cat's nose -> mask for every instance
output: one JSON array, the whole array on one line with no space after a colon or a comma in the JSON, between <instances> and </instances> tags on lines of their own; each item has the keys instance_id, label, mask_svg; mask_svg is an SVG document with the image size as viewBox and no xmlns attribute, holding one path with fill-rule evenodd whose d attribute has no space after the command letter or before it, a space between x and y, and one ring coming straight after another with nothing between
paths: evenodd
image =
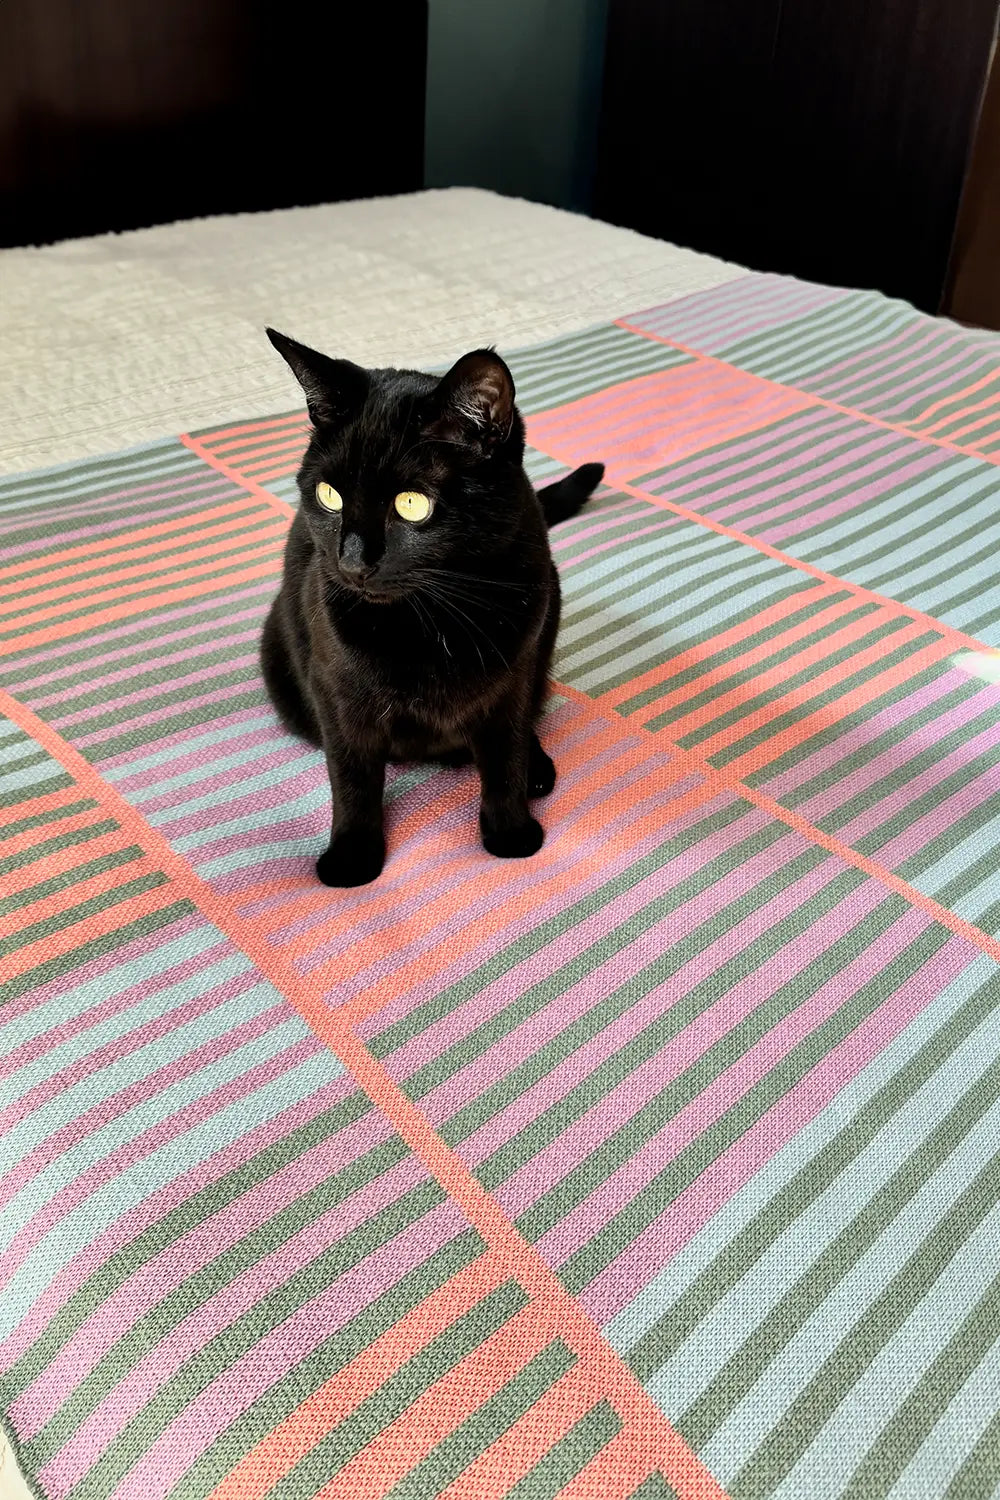
<instances>
[{"instance_id":1,"label":"cat's nose","mask_svg":"<svg viewBox=\"0 0 1000 1500\"><path fill-rule=\"evenodd\" d=\"M359 560L352 560L341 556L339 563L339 570L343 578L349 583L356 585L361 585L370 577L375 570L374 566Z\"/></svg>"},{"instance_id":2,"label":"cat's nose","mask_svg":"<svg viewBox=\"0 0 1000 1500\"><path fill-rule=\"evenodd\" d=\"M342 543L338 563L341 574L348 583L361 585L374 571L376 565L365 560L363 539L355 531L345 536Z\"/></svg>"}]
</instances>

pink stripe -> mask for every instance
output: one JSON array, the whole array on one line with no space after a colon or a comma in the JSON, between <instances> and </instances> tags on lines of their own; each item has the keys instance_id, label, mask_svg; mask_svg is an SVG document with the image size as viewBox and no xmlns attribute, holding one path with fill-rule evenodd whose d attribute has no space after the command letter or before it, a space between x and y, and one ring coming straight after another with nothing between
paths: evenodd
<instances>
[{"instance_id":1,"label":"pink stripe","mask_svg":"<svg viewBox=\"0 0 1000 1500\"><path fill-rule=\"evenodd\" d=\"M132 1167L156 1149L227 1106L247 1097L263 1085L274 1080L323 1049L321 1044L311 1035L186 1106L116 1150L87 1170L51 1198L16 1236L0 1260L0 1284L15 1272L29 1250L35 1245L74 1208L105 1183Z\"/></svg>"},{"instance_id":2,"label":"pink stripe","mask_svg":"<svg viewBox=\"0 0 1000 1500\"><path fill-rule=\"evenodd\" d=\"M902 366L903 370L913 369L924 361L932 351L927 349L928 344L940 347L942 330L940 326L925 320L922 324L910 321L876 346L856 351L823 370L820 374L805 377L812 380L822 379L824 394L839 400L838 394L851 389L860 372L871 377L867 384L857 389L862 390L885 383L886 367L894 364L897 354L904 355L908 352L912 357Z\"/></svg>"},{"instance_id":3,"label":"pink stripe","mask_svg":"<svg viewBox=\"0 0 1000 1500\"><path fill-rule=\"evenodd\" d=\"M464 958L462 973L471 971L484 954L479 945L469 951L469 943L481 934L478 924L488 918L485 952L496 952L504 943L515 940L524 930L525 916L515 914L507 918L497 900L497 887L483 891L465 909L405 942L390 932L395 965L400 966L441 945L460 939ZM583 874L531 909L531 921L535 926L561 911L656 847L663 835L651 834L641 841L633 840L610 856L602 869ZM572 875L587 858L614 847L612 840L626 838L633 817L624 813L599 834L568 851L565 856L547 867L551 873ZM377 959L352 971L329 993L342 1003L362 993L369 984L384 976L384 960ZM483 876L486 856L479 855L469 859L467 868L453 871L453 885L473 874ZM662 804L662 792L654 793L636 806L633 816L641 816ZM530 887L530 878L520 876L515 887L503 887L503 899ZM316 961L312 954L301 967L313 968ZM436 860L428 860L428 874L435 873ZM411 881L419 875L418 867L410 871ZM345 945L348 963L352 945ZM321 951L326 954L333 945L327 943Z\"/></svg>"},{"instance_id":4,"label":"pink stripe","mask_svg":"<svg viewBox=\"0 0 1000 1500\"><path fill-rule=\"evenodd\" d=\"M849 731L841 734L832 742L804 758L788 770L762 783L771 797L781 800L816 776L827 772L845 757L875 741L882 733L898 728L910 718L957 688L968 685L969 678L955 670L946 670L917 691L879 711ZM927 745L937 742L937 732L933 723L920 733L927 735Z\"/></svg>"},{"instance_id":5,"label":"pink stripe","mask_svg":"<svg viewBox=\"0 0 1000 1500\"><path fill-rule=\"evenodd\" d=\"M978 955L977 950L954 936L937 954L813 1068L745 1134L732 1144L627 1247L579 1295L579 1300L601 1326L605 1326L765 1163L814 1118Z\"/></svg>"},{"instance_id":6,"label":"pink stripe","mask_svg":"<svg viewBox=\"0 0 1000 1500\"><path fill-rule=\"evenodd\" d=\"M35 1109L91 1073L119 1059L154 1037L163 1035L210 1006L211 996L220 993L214 989L179 1007L158 1015L53 1073L0 1112L0 1131L8 1130ZM15 1068L27 1066L55 1048L114 1017L133 1010L140 1016L154 998L233 952L227 942L222 941L157 975L153 983L127 987L76 1017L24 1043L13 1055L18 1059ZM240 983L231 993L259 980L256 971L250 969L226 982L227 987ZM4 1059L5 1071L10 1065L10 1059Z\"/></svg>"},{"instance_id":7,"label":"pink stripe","mask_svg":"<svg viewBox=\"0 0 1000 1500\"><path fill-rule=\"evenodd\" d=\"M196 670L185 675L174 677L165 675L154 689L148 686L114 697L105 698L100 705L92 705L67 713L49 717L49 722L55 727L62 729L91 719L99 713L149 702L151 697L165 691L170 692L197 684L209 682L239 669L254 666L258 659L258 651L254 649L212 666L199 666ZM183 704L171 704L172 711L177 711Z\"/></svg>"},{"instance_id":8,"label":"pink stripe","mask_svg":"<svg viewBox=\"0 0 1000 1500\"><path fill-rule=\"evenodd\" d=\"M561 561L561 572L572 568L596 555L612 550L619 550L629 546L640 537L657 532L661 537L670 526L682 524L682 518L678 517L665 523L661 513L660 517L649 526L631 529L626 536L615 538L600 545L596 545L570 559Z\"/></svg>"},{"instance_id":9,"label":"pink stripe","mask_svg":"<svg viewBox=\"0 0 1000 1500\"><path fill-rule=\"evenodd\" d=\"M192 1275L323 1183L330 1182L360 1156L391 1138L394 1129L384 1115L371 1111L258 1182L147 1260L95 1308L53 1359L15 1401L10 1410L22 1441L30 1440L45 1426L75 1386L81 1384L104 1356L124 1335L136 1340L135 1324ZM310 1259L322 1240L323 1217L312 1220L296 1237L313 1235ZM242 1276L266 1280L267 1259L248 1265ZM212 1298L188 1315L195 1324L212 1303ZM401 1165L408 1168L407 1179L414 1176L414 1160L408 1157ZM155 1347L166 1354L165 1342ZM301 1258L288 1274L303 1264ZM294 1241L283 1241L284 1249Z\"/></svg>"},{"instance_id":10,"label":"pink stripe","mask_svg":"<svg viewBox=\"0 0 1000 1500\"><path fill-rule=\"evenodd\" d=\"M154 744L144 744L97 761L103 771L116 770L131 763L189 742L208 732L214 733L220 730L251 721L258 722L264 716L269 716L271 722L261 733L274 733L278 727L278 720L267 702L228 712L210 721L173 731L157 739ZM154 776L163 775L163 765L154 768ZM243 739L234 737L233 743L243 743ZM218 741L216 748L226 742Z\"/></svg>"},{"instance_id":11,"label":"pink stripe","mask_svg":"<svg viewBox=\"0 0 1000 1500\"><path fill-rule=\"evenodd\" d=\"M276 718L269 723L238 735L233 735L163 761L159 764L134 773L116 778L115 785L122 794L127 796L142 789L157 785L169 778L195 771L212 763L221 756L246 752L262 745L273 744L279 736L287 746L289 737ZM180 732L179 738L182 742L185 735L192 740L205 732L204 726ZM144 814L162 799L158 798L142 803ZM253 713L255 723L261 716L261 712L253 710L241 710L240 717ZM162 797L181 793L192 795L190 787L176 790L174 794L163 793ZM195 787L203 783L190 783Z\"/></svg>"},{"instance_id":12,"label":"pink stripe","mask_svg":"<svg viewBox=\"0 0 1000 1500\"><path fill-rule=\"evenodd\" d=\"M221 638L218 627L207 625L200 626L200 633L207 638L179 650L175 649L151 656L140 655L135 649L102 655L102 665L112 656L131 655L132 661L99 677L88 676L82 681L80 664L45 675L50 680L72 674L76 679L43 696L34 697L31 704L36 709L73 699L84 693L125 681L134 680L137 670L145 673L160 667L170 669L183 662L198 658L223 646L234 647L241 642L256 641L260 632L261 612L257 608L244 612L244 618L249 616L253 622L250 628ZM172 685L172 679L166 674L159 685L165 687ZM162 645L167 637L159 636L156 645ZM230 615L225 624L230 627L234 622ZM189 635L193 632L190 628L181 634ZM36 677L33 684L40 685L40 679Z\"/></svg>"},{"instance_id":13,"label":"pink stripe","mask_svg":"<svg viewBox=\"0 0 1000 1500\"><path fill-rule=\"evenodd\" d=\"M348 1321L466 1227L456 1206L446 1201L315 1296L277 1328L270 1331L205 1390L192 1399L112 1493L107 1500L163 1500L198 1456L249 1406Z\"/></svg>"},{"instance_id":14,"label":"pink stripe","mask_svg":"<svg viewBox=\"0 0 1000 1500\"><path fill-rule=\"evenodd\" d=\"M275 1005L150 1074L128 1087L101 1100L39 1142L31 1152L8 1170L0 1180L0 1196L10 1202L21 1188L61 1155L111 1121L120 1117L138 1104L157 1097L179 1081L198 1072L250 1041L258 1039L288 1020L289 1012L286 1001L279 1000ZM259 981L255 971L251 970L230 981L235 993L251 988Z\"/></svg>"},{"instance_id":15,"label":"pink stripe","mask_svg":"<svg viewBox=\"0 0 1000 1500\"><path fill-rule=\"evenodd\" d=\"M886 750L865 765L802 804L798 810L814 824L872 786L988 709L996 709L996 693L974 694L940 717ZM884 797L868 812L858 816L875 820L868 825L871 829L906 808L926 790L937 784L953 771L962 768L984 751L994 748L1000 739L1000 728L993 724L917 775L906 780L905 785Z\"/></svg>"},{"instance_id":16,"label":"pink stripe","mask_svg":"<svg viewBox=\"0 0 1000 1500\"><path fill-rule=\"evenodd\" d=\"M757 882L774 876L805 847L800 835L791 833L726 874L645 931L521 1023L422 1098L421 1111L436 1127L504 1078L621 987L622 975L636 976L670 948L670 934L693 931L746 894ZM664 998L668 991L676 997L677 982L672 978L638 1000L570 1058L574 1074L580 1068L579 1078L588 1076L593 1067L585 1062L591 1054L602 1061L672 1004ZM731 932L742 932L741 947L747 930L761 927L760 917L755 913ZM518 1119L528 1097L521 1094L507 1112ZM549 1074L530 1093L553 1090L555 1074ZM718 942L727 947L731 933L727 932ZM496 1116L489 1126L491 1134L498 1121ZM785 891L784 896L795 902L796 896ZM496 1140L507 1138L502 1129ZM716 943L704 951L714 952ZM620 1044L611 1039L621 1035Z\"/></svg>"},{"instance_id":17,"label":"pink stripe","mask_svg":"<svg viewBox=\"0 0 1000 1500\"><path fill-rule=\"evenodd\" d=\"M804 460L797 457L785 464L781 450L775 450L773 466L764 478L740 471L735 482L721 489L712 488L712 500L700 507L704 514L723 521L745 516L745 525L756 525L802 507L814 494L812 481L816 480L815 498L844 489L856 472L859 478L866 474L887 474L886 466L894 463L905 442L878 429L878 436L871 441L856 440L851 448L845 447L844 435L812 447ZM929 453L914 440L907 445L924 460L940 461L937 452ZM787 479L779 476L801 462L807 465L807 474L791 473ZM855 471L855 465L869 453L875 456L865 468ZM818 460L832 448L837 448L834 457L824 464ZM715 475L702 473L702 484L688 489L704 488L706 482L714 480ZM729 504L716 504L731 495L740 495L739 499ZM797 490L789 499L779 504L779 498ZM671 486L671 495L684 493ZM890 481L895 472L890 468L888 472Z\"/></svg>"},{"instance_id":18,"label":"pink stripe","mask_svg":"<svg viewBox=\"0 0 1000 1500\"><path fill-rule=\"evenodd\" d=\"M991 766L974 779L940 802L902 832L881 847L878 852L879 861L893 869L936 837L950 828L969 812L977 810L983 802L1000 791L1000 767ZM857 830L868 827L873 821L873 815L869 813L860 815L840 830L838 837L846 841L855 839L860 836ZM876 826L883 820L876 812L874 819Z\"/></svg>"},{"instance_id":19,"label":"pink stripe","mask_svg":"<svg viewBox=\"0 0 1000 1500\"><path fill-rule=\"evenodd\" d=\"M856 419L842 417L820 406L791 413L779 430L756 431L742 436L731 463L712 469L712 480L727 484L727 492L738 493L740 484L745 482L745 473L748 463L756 463L763 455L768 459L785 454L805 443L809 444L808 451L826 452L856 429ZM682 494L705 483L704 455L697 454L676 463L671 470L670 481Z\"/></svg>"},{"instance_id":20,"label":"pink stripe","mask_svg":"<svg viewBox=\"0 0 1000 1500\"><path fill-rule=\"evenodd\" d=\"M237 792L242 784L270 771L308 763L310 771L315 772L317 759L322 757L322 752L286 735L285 743L267 753L175 788L141 803L141 812L148 818L172 808L183 808L190 800L214 793L223 794L214 808L201 810L170 821L158 817L157 822L176 836L217 824L221 817L229 818L244 810L251 813L275 804L269 800L274 792L286 788L290 793L295 785L290 778L277 787L262 789L231 801L223 801L224 794ZM318 775L305 784L307 790L325 778L325 769L321 763ZM222 748L225 754L240 748L226 744ZM170 775L175 774L172 764L168 769Z\"/></svg>"},{"instance_id":21,"label":"pink stripe","mask_svg":"<svg viewBox=\"0 0 1000 1500\"><path fill-rule=\"evenodd\" d=\"M936 452L923 455L907 465L887 470L867 485L852 488L837 500L778 525L767 524L762 529L761 522L770 522L772 516L803 503L801 496L767 515L753 518L753 535L773 545L823 525L828 521L849 513L881 497L886 491L897 488L912 479L940 466L940 455ZM815 492L815 498L835 487L830 486ZM859 480L863 470L854 475Z\"/></svg>"},{"instance_id":22,"label":"pink stripe","mask_svg":"<svg viewBox=\"0 0 1000 1500\"><path fill-rule=\"evenodd\" d=\"M534 1184L529 1169L522 1168L496 1193L517 1215L545 1194L699 1060L717 1042L778 993L828 946L856 926L886 895L873 881L842 899L828 919L813 923L754 973L735 983L656 1056L645 1062L527 1165L537 1170ZM633 1158L627 1158L585 1201L595 1209L607 1201L622 1206L662 1168L661 1146L679 1140L678 1152L688 1139L677 1123L700 1119L704 1130L716 1116L709 1111L714 1097L728 1094L746 1072L756 1078L755 1059L771 1045L766 1038L713 1080L691 1104L657 1133ZM571 1237L587 1215L574 1209L561 1223ZM788 1017L768 1034L772 1039L796 1024ZM683 992L671 985L675 1000ZM557 1224L550 1233L556 1235L563 1232ZM805 1006L819 1002L816 995Z\"/></svg>"},{"instance_id":23,"label":"pink stripe","mask_svg":"<svg viewBox=\"0 0 1000 1500\"><path fill-rule=\"evenodd\" d=\"M190 1197L251 1160L259 1152L274 1146L357 1089L350 1075L342 1074L278 1115L265 1120L204 1161L199 1162L123 1214L98 1237L77 1254L41 1294L21 1323L0 1346L0 1366L9 1367L42 1333L56 1313L104 1262Z\"/></svg>"},{"instance_id":24,"label":"pink stripe","mask_svg":"<svg viewBox=\"0 0 1000 1500\"><path fill-rule=\"evenodd\" d=\"M553 554L559 556L562 566L573 557L573 549L592 536L602 534L615 527L621 527L648 514L648 501L630 501L621 503L601 511L598 519L588 526L576 528L570 522L560 528L560 534L553 535L551 543Z\"/></svg>"},{"instance_id":25,"label":"pink stripe","mask_svg":"<svg viewBox=\"0 0 1000 1500\"><path fill-rule=\"evenodd\" d=\"M438 1020L384 1059L384 1066L395 1081L403 1080L501 1012L522 995L526 987L549 979L568 961L575 958L700 869L767 825L768 815L754 808L673 858L612 901L494 981L472 999ZM713 804L701 804L659 832L661 845L711 815ZM726 792L717 799L716 807L731 804L735 800Z\"/></svg>"},{"instance_id":26,"label":"pink stripe","mask_svg":"<svg viewBox=\"0 0 1000 1500\"><path fill-rule=\"evenodd\" d=\"M588 1043L555 1067L553 1071L478 1129L456 1149L470 1165L478 1164L588 1077L601 1063L626 1047L629 1042L678 1003L678 996L688 993L709 974L736 955L789 912L807 902L843 870L837 862L828 861L794 883L763 913L752 913L683 966L671 978L649 992ZM722 1033L713 1013L724 1006L721 1001L709 1008L668 1046L675 1046L680 1039L699 1029L711 1032L711 1039ZM724 1017L724 1024L732 1026L740 1017L734 1013ZM666 1062L667 1047L657 1055ZM572 1012L565 1015L566 1026L573 1018ZM670 1081L665 1073L661 1085ZM420 1106L426 1112L426 1100Z\"/></svg>"},{"instance_id":27,"label":"pink stripe","mask_svg":"<svg viewBox=\"0 0 1000 1500\"><path fill-rule=\"evenodd\" d=\"M100 510L101 522L59 532L58 543L60 547L131 531L151 523L147 505L154 500L156 521L201 510L208 499L239 498L233 482L206 472L202 478L190 472L140 490L126 491L64 506L60 501L41 501L34 512L22 512L25 527L32 522L36 525L50 518L54 521L53 506L58 504L58 519L63 522ZM45 554L53 550L54 540L49 536L4 548L5 560L38 553L40 563ZM160 498L165 494L178 494L177 504L165 505ZM118 514L119 522L109 522L108 517Z\"/></svg>"},{"instance_id":28,"label":"pink stripe","mask_svg":"<svg viewBox=\"0 0 1000 1500\"><path fill-rule=\"evenodd\" d=\"M209 630L220 622L217 617L224 614L226 620L249 617L256 611L262 619L268 601L275 591L274 579L256 580L209 597L201 597L138 617L131 617L121 624L87 634L85 648L81 648L79 636L53 642L40 650L17 658L16 669L36 664L51 665L52 661L82 654L108 642L121 640L126 643L116 651L102 654L103 659L120 658L147 648L147 642L139 639L140 633L151 627L205 614L205 619L171 635L157 633L157 641L161 642L181 635ZM36 677L34 673L20 684L18 692L30 690L31 684L81 670L80 661L72 661L58 671ZM238 617L227 609L227 602L235 603L251 598L259 602Z\"/></svg>"},{"instance_id":29,"label":"pink stripe","mask_svg":"<svg viewBox=\"0 0 1000 1500\"><path fill-rule=\"evenodd\" d=\"M922 911L907 910L891 927L862 953L775 1026L731 1066L722 1072L642 1147L537 1242L537 1248L554 1266L562 1263L597 1234L694 1141L701 1136L766 1076L802 1041L843 1008L856 992L890 964L930 925ZM886 898L881 887L872 895L864 891L863 916ZM813 935L813 959L823 951L825 924L817 924L821 930ZM759 1005L755 992L745 997L739 1009L750 1015ZM655 1082L644 1091L650 1099L657 1093ZM677 1076L691 1064L682 1058ZM861 893L854 893L854 906L859 906ZM781 990L780 977L771 993ZM850 916L844 928L850 932Z\"/></svg>"},{"instance_id":30,"label":"pink stripe","mask_svg":"<svg viewBox=\"0 0 1000 1500\"><path fill-rule=\"evenodd\" d=\"M111 725L84 735L73 736L73 742L77 747L99 744L104 741L123 737L126 731L138 725L148 726L184 711L217 703L259 684L259 678L248 676L246 680L188 698L181 704L172 704ZM164 748L165 740L159 739L153 744L144 744L141 754L146 755ZM201 725L199 732L203 733L210 728L218 728L220 720L214 719ZM261 706L254 709L258 713L266 704L262 685L260 685ZM191 730L180 731L190 736ZM139 758L136 752L132 752L133 758Z\"/></svg>"},{"instance_id":31,"label":"pink stripe","mask_svg":"<svg viewBox=\"0 0 1000 1500\"><path fill-rule=\"evenodd\" d=\"M0 1036L6 1024L50 1004L68 989L87 986L95 979L121 965L124 971L134 961L187 933L207 926L200 914L183 914L167 925L134 939L127 945L58 976L39 988L29 990L4 1004ZM52 1045L56 1045L90 1023L87 1012L77 1020L62 1022L8 1052L0 1051L0 1079L12 1073ZM148 981L140 993L157 988L157 981ZM223 940L219 934L219 942L211 951L218 953ZM126 1003L134 1003L136 996L134 991Z\"/></svg>"},{"instance_id":32,"label":"pink stripe","mask_svg":"<svg viewBox=\"0 0 1000 1500\"><path fill-rule=\"evenodd\" d=\"M768 467L764 477L747 472L759 463L760 455L741 457L724 471L713 469L707 474L703 464L695 468L690 482L682 486L676 483L676 472L671 477L671 494L679 496L704 488L709 481L712 486L712 499L701 508L718 520L738 515L768 499L776 499L804 481L801 474L789 473L787 478L780 477L799 466L805 468L809 478L836 477L849 470L853 460L871 453L878 459L898 451L907 441L881 429L871 429L869 435L863 436L839 430L817 442L818 435L796 433L793 440L772 441L767 455ZM914 438L909 446L925 452ZM740 497L731 504L720 503L732 496ZM829 454L833 455L825 463L819 461Z\"/></svg>"}]
</instances>

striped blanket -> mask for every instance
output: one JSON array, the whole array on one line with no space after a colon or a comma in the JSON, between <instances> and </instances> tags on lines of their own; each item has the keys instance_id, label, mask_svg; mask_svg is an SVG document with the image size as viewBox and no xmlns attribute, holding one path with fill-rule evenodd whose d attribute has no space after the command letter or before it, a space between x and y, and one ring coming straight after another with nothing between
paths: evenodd
<instances>
[{"instance_id":1,"label":"striped blanket","mask_svg":"<svg viewBox=\"0 0 1000 1500\"><path fill-rule=\"evenodd\" d=\"M535 479L601 457L608 481L584 512L552 535L566 602L544 739L560 767L543 852L529 862L494 862L474 842L475 776L421 765L389 772L387 870L369 889L328 891L312 875L329 824L322 756L281 732L263 694L255 653L263 614L276 586L305 428L299 410L199 432L0 484L0 1394L7 1432L37 1493L60 1500L550 1500L874 1500L980 1500L1000 1482L1000 652L1000 339L930 320L880 297L752 275L513 357Z\"/></svg>"}]
</instances>

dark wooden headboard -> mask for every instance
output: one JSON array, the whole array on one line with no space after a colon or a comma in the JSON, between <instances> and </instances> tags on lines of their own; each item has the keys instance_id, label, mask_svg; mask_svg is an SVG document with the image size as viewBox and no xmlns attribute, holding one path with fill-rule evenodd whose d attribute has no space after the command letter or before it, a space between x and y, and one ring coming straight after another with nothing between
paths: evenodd
<instances>
[{"instance_id":1,"label":"dark wooden headboard","mask_svg":"<svg viewBox=\"0 0 1000 1500\"><path fill-rule=\"evenodd\" d=\"M0 5L0 244L25 244L229 211L265 209L412 190L422 186L428 0L379 0L378 5L292 0L5 0Z\"/></svg>"},{"instance_id":2,"label":"dark wooden headboard","mask_svg":"<svg viewBox=\"0 0 1000 1500\"><path fill-rule=\"evenodd\" d=\"M943 296L954 229L996 28L996 0L627 0L610 0L595 208L600 217L748 265L836 284L876 288L935 311Z\"/></svg>"}]
</instances>

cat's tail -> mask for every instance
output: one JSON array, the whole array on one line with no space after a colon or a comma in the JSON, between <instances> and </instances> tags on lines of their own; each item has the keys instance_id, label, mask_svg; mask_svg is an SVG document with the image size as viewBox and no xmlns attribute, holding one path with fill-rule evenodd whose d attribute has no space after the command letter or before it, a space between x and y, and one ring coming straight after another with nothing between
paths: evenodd
<instances>
[{"instance_id":1,"label":"cat's tail","mask_svg":"<svg viewBox=\"0 0 1000 1500\"><path fill-rule=\"evenodd\" d=\"M583 465L564 478L540 490L538 494L546 521L550 527L573 516L578 512L604 476L604 464L594 462Z\"/></svg>"}]
</instances>

